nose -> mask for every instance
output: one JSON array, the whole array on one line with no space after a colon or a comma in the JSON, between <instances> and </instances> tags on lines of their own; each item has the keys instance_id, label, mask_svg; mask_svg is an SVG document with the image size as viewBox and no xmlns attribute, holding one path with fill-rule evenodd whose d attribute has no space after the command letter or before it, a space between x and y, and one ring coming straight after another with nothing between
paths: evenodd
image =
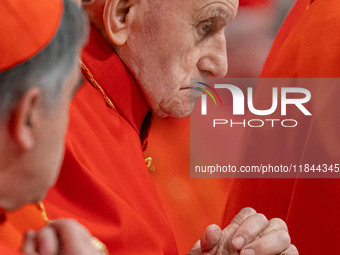
<instances>
[{"instance_id":1,"label":"nose","mask_svg":"<svg viewBox=\"0 0 340 255\"><path fill-rule=\"evenodd\" d=\"M205 76L212 76L215 78L222 78L226 76L228 69L227 49L226 42L225 33L220 33L212 37L210 37L206 43L201 45L201 50L202 54L197 64L198 69L202 72L206 74Z\"/></svg>"}]
</instances>

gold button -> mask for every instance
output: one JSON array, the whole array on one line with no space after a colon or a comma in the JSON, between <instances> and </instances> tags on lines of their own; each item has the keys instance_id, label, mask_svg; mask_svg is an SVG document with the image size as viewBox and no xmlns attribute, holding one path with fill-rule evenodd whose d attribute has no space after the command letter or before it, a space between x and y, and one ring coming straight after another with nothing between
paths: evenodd
<instances>
[{"instance_id":1,"label":"gold button","mask_svg":"<svg viewBox=\"0 0 340 255\"><path fill-rule=\"evenodd\" d=\"M145 157L145 161L150 174L156 171L155 170L155 169L152 158L151 157L147 157L146 159Z\"/></svg>"}]
</instances>

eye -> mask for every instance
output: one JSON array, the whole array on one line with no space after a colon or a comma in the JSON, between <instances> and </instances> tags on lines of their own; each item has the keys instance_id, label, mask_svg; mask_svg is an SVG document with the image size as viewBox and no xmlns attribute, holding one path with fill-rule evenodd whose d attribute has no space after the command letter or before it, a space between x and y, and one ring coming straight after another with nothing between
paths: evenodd
<instances>
[{"instance_id":1,"label":"eye","mask_svg":"<svg viewBox=\"0 0 340 255\"><path fill-rule=\"evenodd\" d=\"M197 32L199 37L203 39L207 37L208 36L213 33L214 29L214 23L212 19L208 19L208 20L203 21L198 24L197 27Z\"/></svg>"}]
</instances>

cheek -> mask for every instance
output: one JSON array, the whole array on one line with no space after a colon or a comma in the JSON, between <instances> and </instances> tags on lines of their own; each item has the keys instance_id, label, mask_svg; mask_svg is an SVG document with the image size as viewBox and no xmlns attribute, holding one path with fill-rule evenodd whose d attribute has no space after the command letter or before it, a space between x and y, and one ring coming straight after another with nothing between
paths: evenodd
<instances>
[{"instance_id":1,"label":"cheek","mask_svg":"<svg viewBox=\"0 0 340 255\"><path fill-rule=\"evenodd\" d=\"M63 105L59 112L55 122L56 122L56 128L55 132L58 133L58 139L64 141L65 135L68 127L69 119L70 101L66 101Z\"/></svg>"},{"instance_id":2,"label":"cheek","mask_svg":"<svg viewBox=\"0 0 340 255\"><path fill-rule=\"evenodd\" d=\"M65 136L68 128L69 118L69 114L68 107L64 112L62 118L61 124L58 131L58 137L56 143L58 145L56 149L57 150L58 160L57 158L59 168L60 168L64 157L65 147Z\"/></svg>"},{"instance_id":3,"label":"cheek","mask_svg":"<svg viewBox=\"0 0 340 255\"><path fill-rule=\"evenodd\" d=\"M53 159L50 159L54 162L52 171L53 169L53 174L54 178L58 174L64 157L65 145L65 135L67 130L68 124L68 109L64 109L55 121L53 139L53 141L50 146L54 146L51 148L51 152L50 157Z\"/></svg>"},{"instance_id":4,"label":"cheek","mask_svg":"<svg viewBox=\"0 0 340 255\"><path fill-rule=\"evenodd\" d=\"M59 175L64 156L65 148L65 144L64 139L55 140L54 148L52 150L51 148L50 160L45 170L47 170L48 174L46 176L46 188L48 189L55 184L56 181Z\"/></svg>"},{"instance_id":5,"label":"cheek","mask_svg":"<svg viewBox=\"0 0 340 255\"><path fill-rule=\"evenodd\" d=\"M169 100L179 91L180 87L180 83L172 78L176 78L175 75L168 75L173 72L166 73L161 69L157 69L153 68L148 72L140 73L139 79L139 83L142 90L150 106L154 106L155 104L159 104L160 102Z\"/></svg>"}]
</instances>

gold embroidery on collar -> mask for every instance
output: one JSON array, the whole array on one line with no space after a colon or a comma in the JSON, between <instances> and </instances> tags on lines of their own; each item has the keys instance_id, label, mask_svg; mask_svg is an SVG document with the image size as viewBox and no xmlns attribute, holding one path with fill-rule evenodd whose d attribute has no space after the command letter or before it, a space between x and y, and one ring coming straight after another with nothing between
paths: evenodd
<instances>
[{"instance_id":1,"label":"gold embroidery on collar","mask_svg":"<svg viewBox=\"0 0 340 255\"><path fill-rule=\"evenodd\" d=\"M85 76L89 81L94 88L101 93L106 103L111 109L115 109L115 107L111 100L107 95L103 89L101 87L98 82L94 77L93 75L83 62L83 61L80 60L81 67L82 71ZM150 157L149 157L145 159L145 162L150 173L150 174L155 171L155 167L154 167L152 158ZM48 222L49 221L47 217L42 202L41 205L43 218L46 217L47 221L45 222ZM117 110L118 114L120 113ZM45 217L44 215L45 212Z\"/></svg>"},{"instance_id":2,"label":"gold embroidery on collar","mask_svg":"<svg viewBox=\"0 0 340 255\"><path fill-rule=\"evenodd\" d=\"M106 93L101 87L98 82L94 77L93 75L83 62L83 61L80 60L81 68L84 74L91 84L96 90L100 92L104 99L106 103L111 109L115 109L115 107L111 100L107 95Z\"/></svg>"},{"instance_id":3,"label":"gold embroidery on collar","mask_svg":"<svg viewBox=\"0 0 340 255\"><path fill-rule=\"evenodd\" d=\"M43 204L43 202L41 202L37 205L42 217L46 223L49 223L51 220L47 217L46 210Z\"/></svg>"}]
</instances>

